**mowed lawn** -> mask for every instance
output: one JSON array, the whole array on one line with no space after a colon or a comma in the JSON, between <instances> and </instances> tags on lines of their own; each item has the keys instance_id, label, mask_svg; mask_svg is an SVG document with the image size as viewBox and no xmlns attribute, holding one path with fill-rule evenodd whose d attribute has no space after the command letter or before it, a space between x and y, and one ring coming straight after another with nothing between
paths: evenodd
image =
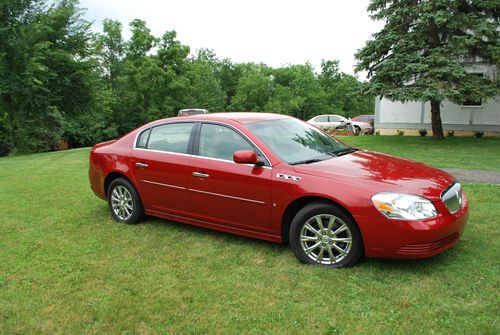
<instances>
[{"instance_id":1,"label":"mowed lawn","mask_svg":"<svg viewBox=\"0 0 500 335\"><path fill-rule=\"evenodd\" d=\"M446 168L459 168L489 170L500 170L500 137L485 137L481 138L467 137L457 137L447 138L443 140L437 140L431 137L399 136L343 136L338 138L353 146L390 154L423 162L439 167Z\"/></svg>"},{"instance_id":2,"label":"mowed lawn","mask_svg":"<svg viewBox=\"0 0 500 335\"><path fill-rule=\"evenodd\" d=\"M136 226L122 225L112 221L105 202L95 197L88 187L88 148L60 152L0 158L0 318L0 333L5 334L367 334L498 334L500 272L499 251L500 186L472 184L464 185L471 202L470 219L462 240L456 247L432 259L415 261L366 260L354 268L334 270L300 264L286 245L280 245L151 218ZM500 152L482 146L486 139L472 139L441 142L446 149L429 140L398 138L415 153L409 157L440 166L485 167L476 158L499 161ZM385 144L377 137L365 136L348 140L360 147L403 152L392 138ZM456 161L457 156L471 156L471 161ZM455 151L452 144L461 144ZM485 149L489 154L477 153Z\"/></svg>"}]
</instances>

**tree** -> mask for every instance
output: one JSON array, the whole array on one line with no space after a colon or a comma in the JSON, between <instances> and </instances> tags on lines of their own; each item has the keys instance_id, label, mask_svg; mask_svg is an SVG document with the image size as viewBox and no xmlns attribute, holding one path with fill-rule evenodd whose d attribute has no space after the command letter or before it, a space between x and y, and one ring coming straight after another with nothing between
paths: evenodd
<instances>
[{"instance_id":1,"label":"tree","mask_svg":"<svg viewBox=\"0 0 500 335\"><path fill-rule=\"evenodd\" d=\"M286 113L302 119L306 120L315 115L320 114L326 109L326 94L320 84L311 64L307 63L304 65L293 65L286 67L273 70L274 82L276 86L275 93L268 104L269 110L282 113ZM278 107L287 109L277 110Z\"/></svg>"},{"instance_id":2,"label":"tree","mask_svg":"<svg viewBox=\"0 0 500 335\"><path fill-rule=\"evenodd\" d=\"M190 82L186 96L190 100L186 102L186 107L191 107L204 108L214 112L219 112L223 111L226 100L226 95L222 89L219 81L215 74L211 63L204 59L200 59L198 58L190 63L188 71L186 75L188 77Z\"/></svg>"},{"instance_id":3,"label":"tree","mask_svg":"<svg viewBox=\"0 0 500 335\"><path fill-rule=\"evenodd\" d=\"M237 111L250 111L261 112L265 110L265 106L269 99L272 93L273 82L269 75L256 67L252 67L242 75L236 87L236 93L231 102L231 109Z\"/></svg>"},{"instance_id":4,"label":"tree","mask_svg":"<svg viewBox=\"0 0 500 335\"><path fill-rule=\"evenodd\" d=\"M339 71L339 62L335 60L323 60L321 64L321 72L319 75L319 81L325 92L326 96L326 105L323 113L342 114L347 117L352 117L357 115L373 113L374 105L374 101L373 96L363 92L363 84L355 77L351 75L343 73Z\"/></svg>"},{"instance_id":5,"label":"tree","mask_svg":"<svg viewBox=\"0 0 500 335\"><path fill-rule=\"evenodd\" d=\"M98 48L98 53L100 54L102 63L104 70L103 76L108 82L109 87L116 90L116 80L120 73L120 68L121 62L124 56L125 46L122 36L122 24L118 21L108 19L104 19L102 24L104 34L98 35L96 43Z\"/></svg>"},{"instance_id":6,"label":"tree","mask_svg":"<svg viewBox=\"0 0 500 335\"><path fill-rule=\"evenodd\" d=\"M90 24L81 18L81 13L77 7L77 1L71 0L61 1L49 6L43 1L13 0L1 2L0 19L0 118L7 129L7 140L9 145L21 151L43 151L55 149L61 139L68 141L77 141L84 140L87 145L95 141L96 127L105 111L103 98L100 94L101 84L96 60L92 56Z\"/></svg>"},{"instance_id":7,"label":"tree","mask_svg":"<svg viewBox=\"0 0 500 335\"><path fill-rule=\"evenodd\" d=\"M478 76L468 72L467 67L477 61L492 64L498 68L500 61L500 31L499 27L500 7L498 0L484 0L480 1L460 0L419 1L411 0L372 0L367 9L374 20L385 20L385 27L379 32L355 55L359 61L356 71L366 70L371 78L367 91L371 94L385 97L391 100L404 101L430 101L433 137L443 139L443 132L440 111L441 102L446 99L456 103L462 103L466 100L486 99L499 94L499 81L497 76Z\"/></svg>"}]
</instances>

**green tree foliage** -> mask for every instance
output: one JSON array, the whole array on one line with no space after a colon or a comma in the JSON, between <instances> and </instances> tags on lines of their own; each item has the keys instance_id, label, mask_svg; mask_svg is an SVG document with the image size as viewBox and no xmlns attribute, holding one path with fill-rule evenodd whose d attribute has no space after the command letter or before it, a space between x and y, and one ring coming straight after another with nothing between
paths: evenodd
<instances>
[{"instance_id":1,"label":"green tree foliage","mask_svg":"<svg viewBox=\"0 0 500 335\"><path fill-rule=\"evenodd\" d=\"M102 81L97 71L97 63L92 54L88 42L91 37L88 23L82 20L75 1L62 1L49 7L42 1L30 1L15 0L1 2L0 45L0 78L1 110L6 130L4 137L9 146L13 146L22 151L42 151L54 149L61 139L87 144L94 143L100 130L95 128L106 111L99 92Z\"/></svg>"},{"instance_id":2,"label":"green tree foliage","mask_svg":"<svg viewBox=\"0 0 500 335\"><path fill-rule=\"evenodd\" d=\"M275 93L267 105L267 109L271 111L289 114L299 118L306 119L326 111L325 106L326 93L322 88L317 77L309 63L304 65L295 65L283 68L276 69L273 73L273 79L275 86Z\"/></svg>"},{"instance_id":3,"label":"green tree foliage","mask_svg":"<svg viewBox=\"0 0 500 335\"><path fill-rule=\"evenodd\" d=\"M83 146L114 138L129 131L146 122L163 117L175 116L179 109L192 107L205 108L211 111L268 111L288 114L305 119L318 114L333 112L352 116L372 107L372 98L358 93L361 83L354 77L340 73L336 61L328 62L318 75L310 64L290 66L274 69L262 64L246 63L235 63L228 59L219 60L212 50L200 49L195 56L190 56L190 48L179 41L174 30L167 31L159 38L153 35L145 21L136 19L129 23L130 39L123 39L121 22L108 19L103 20L101 33L91 33L91 24L83 19L77 0L11 0L0 2L0 156L12 149L23 151L44 151L56 149L62 140L73 147Z\"/></svg>"},{"instance_id":4,"label":"green tree foliage","mask_svg":"<svg viewBox=\"0 0 500 335\"><path fill-rule=\"evenodd\" d=\"M329 113L343 114L347 117L351 117L363 114L372 114L374 110L374 100L372 95L363 94L364 83L362 83L354 76L339 72L338 61L324 60L321 65L321 72L319 75L320 82L327 95L327 99L325 109L329 110Z\"/></svg>"},{"instance_id":5,"label":"green tree foliage","mask_svg":"<svg viewBox=\"0 0 500 335\"><path fill-rule=\"evenodd\" d=\"M210 111L224 111L224 107L226 102L226 95L221 86L220 81L216 76L214 69L207 61L197 59L190 64L188 72L186 74L189 80L189 91L186 97L187 100L184 106L188 106L207 109Z\"/></svg>"},{"instance_id":6,"label":"green tree foliage","mask_svg":"<svg viewBox=\"0 0 500 335\"><path fill-rule=\"evenodd\" d=\"M480 77L469 72L467 67L478 61L499 66L500 30L499 26L500 4L497 0L469 1L461 0L417 1L411 0L372 0L368 8L374 20L385 20L385 25L356 55L359 61L356 70L367 70L372 77L367 91L371 94L383 96L391 100L406 101L411 100L430 101L433 136L439 138L444 138L440 114L440 105L443 100L448 99L456 103L462 103L466 100L485 99L499 94L499 81L497 76L491 75Z\"/></svg>"},{"instance_id":7,"label":"green tree foliage","mask_svg":"<svg viewBox=\"0 0 500 335\"><path fill-rule=\"evenodd\" d=\"M236 93L232 99L230 109L232 110L261 112L265 110L265 107L271 97L273 85L272 78L267 72L265 67L252 64L248 64L246 69L240 78L236 87Z\"/></svg>"}]
</instances>

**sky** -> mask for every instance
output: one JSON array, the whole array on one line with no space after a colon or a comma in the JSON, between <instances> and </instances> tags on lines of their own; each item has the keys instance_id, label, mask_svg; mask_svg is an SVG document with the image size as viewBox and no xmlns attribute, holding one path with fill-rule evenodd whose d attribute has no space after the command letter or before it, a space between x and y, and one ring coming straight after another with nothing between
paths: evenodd
<instances>
[{"instance_id":1,"label":"sky","mask_svg":"<svg viewBox=\"0 0 500 335\"><path fill-rule=\"evenodd\" d=\"M254 0L250 1L230 0L185 0L181 1L157 0L80 0L81 7L86 9L86 19L94 22L94 29L100 32L102 19L109 18L120 21L124 26L124 37L129 38L128 23L136 18L144 20L155 36L160 37L166 30L175 30L181 43L190 45L192 53L201 48L212 49L220 59L229 58L235 62L261 62L274 67L291 64L301 64L308 61L319 71L322 59L329 60L339 59L341 72L354 74L355 59L353 54L364 45L371 35L382 28L382 23L370 20L366 9L370 0L311 0L307 1L287 0ZM365 80L365 74L361 73L358 77Z\"/></svg>"}]
</instances>

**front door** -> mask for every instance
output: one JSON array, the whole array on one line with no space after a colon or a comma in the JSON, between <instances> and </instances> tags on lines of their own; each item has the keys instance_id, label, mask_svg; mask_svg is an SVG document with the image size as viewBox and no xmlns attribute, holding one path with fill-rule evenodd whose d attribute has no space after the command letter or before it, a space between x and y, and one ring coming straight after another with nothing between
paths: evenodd
<instances>
[{"instance_id":1,"label":"front door","mask_svg":"<svg viewBox=\"0 0 500 335\"><path fill-rule=\"evenodd\" d=\"M201 220L251 230L266 232L271 231L271 188L270 183L272 171L270 167L262 167L249 164L236 164L233 160L233 153L238 150L252 150L257 149L239 133L230 127L218 124L205 123L200 126L199 142L194 145L195 155L191 160L191 172L189 186L189 199L192 215Z\"/></svg>"}]
</instances>

